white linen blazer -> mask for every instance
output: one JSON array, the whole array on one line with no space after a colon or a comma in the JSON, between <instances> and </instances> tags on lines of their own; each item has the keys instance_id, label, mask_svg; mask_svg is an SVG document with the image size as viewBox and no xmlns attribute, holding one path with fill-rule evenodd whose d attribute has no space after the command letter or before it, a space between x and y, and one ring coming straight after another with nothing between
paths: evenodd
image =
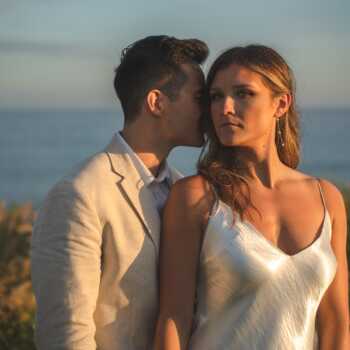
<instances>
[{"instance_id":1,"label":"white linen blazer","mask_svg":"<svg viewBox=\"0 0 350 350\"><path fill-rule=\"evenodd\" d=\"M151 192L144 184L129 156L123 150L115 136L104 151L93 156L57 184L49 193L40 211L33 230L31 259L33 288L37 303L36 326L36 343L39 350L151 350L158 309L158 259L160 228L160 218ZM174 182L181 177L180 173L170 167L171 181Z\"/></svg>"}]
</instances>

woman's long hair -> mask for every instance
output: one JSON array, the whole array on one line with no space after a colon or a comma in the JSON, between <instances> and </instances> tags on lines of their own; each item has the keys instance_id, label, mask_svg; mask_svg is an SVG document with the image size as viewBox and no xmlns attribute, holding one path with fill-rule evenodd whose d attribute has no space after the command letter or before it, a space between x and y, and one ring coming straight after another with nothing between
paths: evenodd
<instances>
[{"instance_id":1,"label":"woman's long hair","mask_svg":"<svg viewBox=\"0 0 350 350\"><path fill-rule=\"evenodd\" d=\"M233 47L222 53L213 63L207 75L207 92L209 90L217 73L233 64L238 65L260 74L264 83L271 91L274 97L288 92L291 97L291 104L288 110L279 120L279 128L276 128L275 141L279 158L284 164L292 168L297 168L300 157L299 128L299 116L296 109L295 94L295 84L293 74L290 68L283 58L274 49L261 45L250 45L243 47ZM208 105L207 112L204 118L203 125L207 139L205 146L198 162L198 170L213 186L219 197L241 216L246 208L251 205L249 186L244 174L244 170L240 164L234 147L223 146L217 137L210 113L210 105Z\"/></svg>"}]
</instances>

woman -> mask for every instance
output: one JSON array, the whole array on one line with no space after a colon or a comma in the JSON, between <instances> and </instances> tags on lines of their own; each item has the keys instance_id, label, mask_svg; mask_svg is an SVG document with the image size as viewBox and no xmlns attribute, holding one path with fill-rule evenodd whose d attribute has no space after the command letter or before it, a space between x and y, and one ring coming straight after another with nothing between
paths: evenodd
<instances>
[{"instance_id":1,"label":"woman","mask_svg":"<svg viewBox=\"0 0 350 350\"><path fill-rule=\"evenodd\" d=\"M248 350L331 349L348 350L348 298L346 244L346 216L342 196L335 186L325 180L320 180L296 170L299 160L298 116L295 105L295 93L292 72L281 56L270 48L258 45L230 48L215 60L208 74L207 81L210 104L210 116L207 121L208 146L199 163L199 174L179 181L172 189L165 211L161 247L160 270L160 308L155 341L156 349L231 349Z\"/></svg>"}]
</instances>

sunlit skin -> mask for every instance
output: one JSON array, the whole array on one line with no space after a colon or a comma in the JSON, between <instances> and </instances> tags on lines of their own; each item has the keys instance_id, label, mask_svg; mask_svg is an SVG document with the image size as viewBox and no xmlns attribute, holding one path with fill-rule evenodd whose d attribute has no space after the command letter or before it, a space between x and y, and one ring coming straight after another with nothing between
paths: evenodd
<instances>
[{"instance_id":1,"label":"sunlit skin","mask_svg":"<svg viewBox=\"0 0 350 350\"><path fill-rule=\"evenodd\" d=\"M203 114L203 99L205 83L203 73L199 68L185 63L182 67L188 78L175 100L168 99L167 102L164 122L162 126L166 135L167 133L171 143L176 146L183 145L199 147L203 145L204 139L203 133L200 128L200 120Z\"/></svg>"},{"instance_id":2,"label":"sunlit skin","mask_svg":"<svg viewBox=\"0 0 350 350\"><path fill-rule=\"evenodd\" d=\"M224 145L236 149L241 163L244 168L254 208L250 207L245 210L243 218L253 224L259 233L286 254L291 256L297 254L311 245L319 237L325 213L317 182L314 177L288 167L279 159L275 142L276 121L280 118L284 118L292 100L289 93L274 95L270 88L265 85L261 75L244 67L233 64L226 68L218 71L210 87L210 95L211 115L218 139ZM187 349L192 327L195 299L197 275L201 244L215 199L209 183L201 176L195 175L178 181L172 188L164 213L160 257L160 308L155 341L155 350L172 350ZM317 313L317 325L321 350L337 349L344 350L349 349L348 329L349 321L348 288L348 272L346 254L346 218L344 202L338 189L328 181L321 180L326 206L332 221L332 248L337 260L337 270L335 278L323 297Z\"/></svg>"},{"instance_id":3,"label":"sunlit skin","mask_svg":"<svg viewBox=\"0 0 350 350\"><path fill-rule=\"evenodd\" d=\"M277 160L277 152L275 144L275 128L277 119L283 115L287 110L290 103L290 96L286 94L274 97L272 92L264 83L262 77L258 74L246 68L233 64L227 68L219 71L215 77L209 92L212 118L216 133L221 143L226 146L235 146L242 147L246 152L248 149L255 154L257 160L262 160L272 156Z\"/></svg>"},{"instance_id":4,"label":"sunlit skin","mask_svg":"<svg viewBox=\"0 0 350 350\"><path fill-rule=\"evenodd\" d=\"M141 110L138 116L134 118L133 122L125 125L122 131L122 135L135 152L154 175L158 172L161 163L168 155L171 150L177 146L189 146L200 147L204 142L203 134L200 130L200 118L202 117L203 109L204 76L200 68L196 66L188 64L183 64L182 67L187 76L187 80L181 88L176 98L172 99L158 89L153 89L149 91L145 99Z\"/></svg>"}]
</instances>

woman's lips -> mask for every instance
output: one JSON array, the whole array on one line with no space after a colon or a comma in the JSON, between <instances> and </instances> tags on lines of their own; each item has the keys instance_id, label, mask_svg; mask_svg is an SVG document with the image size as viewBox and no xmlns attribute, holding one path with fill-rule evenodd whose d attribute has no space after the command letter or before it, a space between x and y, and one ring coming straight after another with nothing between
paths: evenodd
<instances>
[{"instance_id":1,"label":"woman's lips","mask_svg":"<svg viewBox=\"0 0 350 350\"><path fill-rule=\"evenodd\" d=\"M224 123L223 123L219 126L221 127L225 127L230 126L228 127L242 128L242 125L240 123L230 122L226 122Z\"/></svg>"}]
</instances>

